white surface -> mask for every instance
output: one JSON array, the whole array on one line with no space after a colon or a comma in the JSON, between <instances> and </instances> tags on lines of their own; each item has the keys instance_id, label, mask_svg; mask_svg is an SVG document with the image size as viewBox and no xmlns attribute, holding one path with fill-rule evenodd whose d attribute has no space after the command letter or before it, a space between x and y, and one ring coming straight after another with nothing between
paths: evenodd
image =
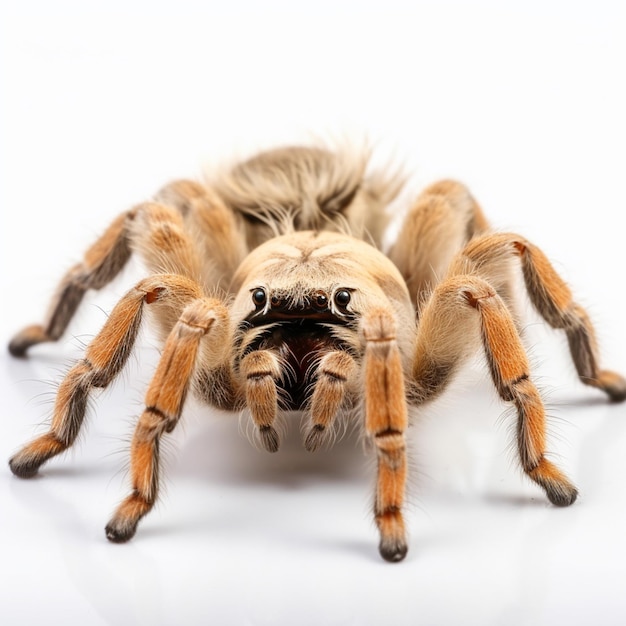
<instances>
[{"instance_id":1,"label":"white surface","mask_svg":"<svg viewBox=\"0 0 626 626\"><path fill-rule=\"evenodd\" d=\"M4 344L21 325L40 320L58 277L118 212L143 199L172 177L193 176L205 162L315 133L363 132L415 168L416 188L442 175L460 178L471 186L496 226L521 232L544 248L595 319L607 366L626 372L623 217L626 162L625 9L623 2L316 2L309 8L296 2L232 3L217 9L209 2L77 2L41 3L6 0L0 6L0 173L2 289L0 340ZM387 564L377 556L377 535L370 517L372 464L349 437L329 452L309 456L299 445L297 424L278 456L257 452L238 432L237 419L190 405L170 447L165 496L129 545L109 545L102 531L111 511L127 490L127 443L156 354L146 338L122 378L93 403L86 435L71 453L46 465L38 478L25 482L0 469L0 624L468 624L493 625L618 624L626 623L626 406L607 404L600 394L577 384L561 337L530 316L528 333L537 381L545 392L551 418L551 451L581 489L581 499L570 509L556 509L520 474L510 444L513 419L493 393L479 361L413 431L409 554L403 564ZM50 411L56 381L133 279L128 273L103 294L89 298L66 337L57 345L38 348L26 362L0 355L3 407L0 459L6 459L40 428Z\"/></svg>"}]
</instances>

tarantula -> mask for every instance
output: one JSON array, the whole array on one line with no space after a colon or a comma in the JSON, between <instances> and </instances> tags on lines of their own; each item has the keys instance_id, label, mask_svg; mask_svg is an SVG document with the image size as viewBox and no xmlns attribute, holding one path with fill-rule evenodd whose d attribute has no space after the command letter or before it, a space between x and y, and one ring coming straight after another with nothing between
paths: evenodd
<instances>
[{"instance_id":1,"label":"tarantula","mask_svg":"<svg viewBox=\"0 0 626 626\"><path fill-rule=\"evenodd\" d=\"M379 552L385 560L400 561L408 551L403 509L407 472L406 449L409 406L422 406L440 395L469 356L482 348L497 394L517 409L517 448L522 468L556 506L568 506L576 500L578 490L546 456L546 419L541 397L533 384L514 311L514 270L520 266L530 301L550 326L564 330L580 381L604 391L613 402L626 399L626 380L616 373L600 369L592 324L540 249L519 235L491 231L478 203L461 183L445 179L427 188L410 207L388 255L381 252L389 206L405 184L400 175L369 168L369 153L322 147L290 147L264 152L197 182L182 179L165 186L154 198L120 215L61 281L44 324L26 327L10 341L9 351L20 358L35 344L61 338L87 290L104 288L136 252L150 273L123 296L100 331L60 384L49 429L10 458L11 472L24 479L35 475L42 464L72 446L81 428L90 391L110 385L128 359L146 312L163 342L162 353L145 398L145 406L134 431L130 451L131 492L116 509L105 530L112 542L126 542L134 536L139 521L153 508L159 489L159 450L161 437L174 429L180 418L188 392L213 408L250 412L259 444L271 453L280 449L277 421L284 412L299 411L305 420L304 447L311 452L331 441L340 419L357 420L377 454L377 474L374 515L380 535Z\"/></svg>"}]
</instances>

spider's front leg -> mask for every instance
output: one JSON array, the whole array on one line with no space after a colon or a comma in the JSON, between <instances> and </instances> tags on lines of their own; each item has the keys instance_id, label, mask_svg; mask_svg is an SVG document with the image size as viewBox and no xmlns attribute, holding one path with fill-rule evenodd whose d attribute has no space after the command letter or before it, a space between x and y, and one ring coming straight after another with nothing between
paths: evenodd
<instances>
[{"instance_id":1,"label":"spider's front leg","mask_svg":"<svg viewBox=\"0 0 626 626\"><path fill-rule=\"evenodd\" d=\"M419 325L413 373L415 387L414 396L416 404L424 403L443 391L460 365L476 348L482 344L496 390L503 400L513 403L517 411L517 437L518 451L523 471L535 482L543 488L549 500L555 505L564 506L572 504L577 498L577 490L564 474L546 458L546 426L545 409L537 389L530 379L528 360L513 319L504 302L490 284L478 277L459 275L447 279L436 288L423 310Z\"/></svg>"},{"instance_id":2,"label":"spider's front leg","mask_svg":"<svg viewBox=\"0 0 626 626\"><path fill-rule=\"evenodd\" d=\"M171 432L178 423L188 391L197 370L197 364L200 360L203 371L212 370L222 367L227 360L231 337L228 310L222 302L215 299L203 298L192 302L184 310L168 338L154 376L147 391L144 410L136 426L131 445L131 471L132 491L120 504L106 527L106 537L113 542L126 542L134 536L138 523L152 508L157 498L159 483L159 446L162 435Z\"/></svg>"},{"instance_id":3,"label":"spider's front leg","mask_svg":"<svg viewBox=\"0 0 626 626\"><path fill-rule=\"evenodd\" d=\"M365 414L365 427L367 435L373 440L377 451L378 469L375 504L374 508L375 518L380 534L379 552L384 559L393 562L403 560L408 548L402 509L404 503L407 466L405 433L408 423L404 376L400 353L396 339L396 322L391 312L385 309L373 309L363 317L361 326L365 342L364 370Z\"/></svg>"}]
</instances>

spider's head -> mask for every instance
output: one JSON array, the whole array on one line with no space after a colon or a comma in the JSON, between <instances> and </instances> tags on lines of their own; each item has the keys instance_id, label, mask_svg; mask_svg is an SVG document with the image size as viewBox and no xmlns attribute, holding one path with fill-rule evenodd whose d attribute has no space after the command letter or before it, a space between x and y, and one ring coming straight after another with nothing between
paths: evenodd
<instances>
[{"instance_id":1,"label":"spider's head","mask_svg":"<svg viewBox=\"0 0 626 626\"><path fill-rule=\"evenodd\" d=\"M253 249L240 265L233 279L231 290L236 294L231 311L240 332L250 329L264 328L274 324L316 325L331 330L343 329L357 335L361 316L366 312L379 308L392 308L396 313L399 325L408 331L415 316L407 288L399 272L390 260L369 244L345 235L324 231L304 231L276 237Z\"/></svg>"},{"instance_id":2,"label":"spider's head","mask_svg":"<svg viewBox=\"0 0 626 626\"><path fill-rule=\"evenodd\" d=\"M355 319L356 313L350 307L353 292L355 288L346 287L312 288L297 284L288 289L274 289L261 285L249 289L251 301L255 309L246 316L246 322L253 326L257 326L277 322L309 321L319 323L341 324L345 325Z\"/></svg>"}]
</instances>

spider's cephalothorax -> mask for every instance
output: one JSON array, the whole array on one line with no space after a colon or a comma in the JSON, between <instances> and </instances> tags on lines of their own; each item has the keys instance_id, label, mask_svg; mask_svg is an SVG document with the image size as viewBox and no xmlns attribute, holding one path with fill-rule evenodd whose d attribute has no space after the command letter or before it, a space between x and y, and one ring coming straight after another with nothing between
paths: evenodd
<instances>
[{"instance_id":1,"label":"spider's cephalothorax","mask_svg":"<svg viewBox=\"0 0 626 626\"><path fill-rule=\"evenodd\" d=\"M102 288L116 276L133 252L141 256L149 273L117 303L105 325L60 385L49 430L22 448L9 460L12 471L19 477L32 477L45 461L71 447L80 432L90 391L112 383L131 353L146 310L163 340L163 351L146 395L145 408L138 421L130 449L132 490L105 527L109 540L126 542L156 501L159 485L159 441L176 426L189 391L209 405L232 411L248 410L261 446L274 453L281 446L277 422L283 412L300 411L306 419L304 446L311 451L328 442L340 416L355 419L376 450L378 464L374 512L380 534L380 554L389 561L401 560L408 550L403 513L407 469L406 438L408 406L421 407L444 391L468 356L482 349L497 393L517 410L517 447L522 468L556 506L573 504L578 492L565 475L546 457L546 426L543 402L532 380L515 318L514 269L520 268L530 300L549 325L565 332L580 380L605 392L614 402L626 399L626 381L618 374L600 368L594 332L587 315L541 251L518 234L492 232L480 208L463 184L444 180L429 187L412 203L391 249L384 255L380 246L389 217L385 211L401 189L400 177L367 170L367 155L298 146L262 153L203 182L177 181L165 187L153 199L119 216L79 263L65 275L54 297L46 323L25 328L10 343L11 354L23 357L32 345L61 338L87 290Z\"/></svg>"},{"instance_id":2,"label":"spider's cephalothorax","mask_svg":"<svg viewBox=\"0 0 626 626\"><path fill-rule=\"evenodd\" d=\"M328 434L336 414L343 409L353 408L362 394L358 374L363 352L362 324L383 308L393 311L393 318L402 320L402 346L407 358L414 335L414 311L403 279L391 261L370 245L345 235L324 231L302 231L275 238L253 250L234 275L233 286L238 292L231 310L235 328L233 372L238 376L238 386L246 388L246 403L260 427L263 445L274 452L278 446L277 434L272 425L277 409L304 410L310 413L309 433L305 440L307 449L316 449ZM273 372L265 381L256 371ZM268 405L259 398L271 393Z\"/></svg>"}]
</instances>

